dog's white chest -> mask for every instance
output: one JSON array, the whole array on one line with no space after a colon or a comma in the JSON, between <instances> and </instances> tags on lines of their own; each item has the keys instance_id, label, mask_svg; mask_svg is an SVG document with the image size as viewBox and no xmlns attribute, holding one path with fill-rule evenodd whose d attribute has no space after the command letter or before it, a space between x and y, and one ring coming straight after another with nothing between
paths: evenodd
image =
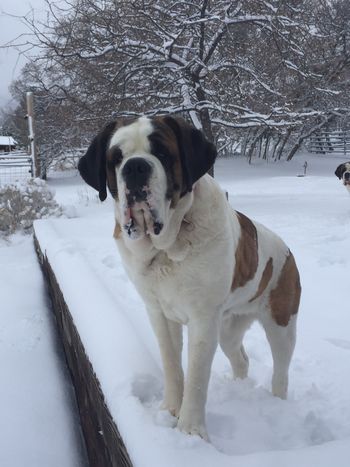
<instances>
[{"instance_id":1,"label":"dog's white chest","mask_svg":"<svg viewBox=\"0 0 350 467\"><path fill-rule=\"evenodd\" d=\"M186 274L184 265L171 260L165 255L161 255L161 258L157 258L147 271L146 288L149 290L144 293L151 294L157 300L163 313L169 319L184 324L188 323L189 317L189 302L191 302L191 289L190 284L183 278Z\"/></svg>"}]
</instances>

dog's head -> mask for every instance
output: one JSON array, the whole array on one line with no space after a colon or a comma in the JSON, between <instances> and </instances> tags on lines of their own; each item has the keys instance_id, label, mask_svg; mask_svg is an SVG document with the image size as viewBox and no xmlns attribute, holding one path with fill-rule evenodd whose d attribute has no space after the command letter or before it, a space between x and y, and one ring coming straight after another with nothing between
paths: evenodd
<instances>
[{"instance_id":1,"label":"dog's head","mask_svg":"<svg viewBox=\"0 0 350 467\"><path fill-rule=\"evenodd\" d=\"M99 192L99 196L102 201L107 197L106 185L118 205L121 227L126 235L132 239L138 239L147 234L158 236L168 220L170 208L175 208L180 199L192 190L193 184L210 169L216 159L216 147L204 138L203 133L193 127L183 119L166 116L150 118L142 117L132 121L118 121L110 123L95 137L85 155L80 159L78 167L81 175L85 181Z\"/></svg>"},{"instance_id":2,"label":"dog's head","mask_svg":"<svg viewBox=\"0 0 350 467\"><path fill-rule=\"evenodd\" d=\"M342 181L345 186L350 187L350 161L339 165L336 170L335 173L336 176Z\"/></svg>"}]
</instances>

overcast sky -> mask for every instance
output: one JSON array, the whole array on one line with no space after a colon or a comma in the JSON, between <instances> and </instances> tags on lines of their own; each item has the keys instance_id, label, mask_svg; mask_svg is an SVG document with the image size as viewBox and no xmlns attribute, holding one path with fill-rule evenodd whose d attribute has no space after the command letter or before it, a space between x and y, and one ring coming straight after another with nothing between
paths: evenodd
<instances>
[{"instance_id":1,"label":"overcast sky","mask_svg":"<svg viewBox=\"0 0 350 467\"><path fill-rule=\"evenodd\" d=\"M19 35L28 33L28 29L20 18L13 17L24 16L34 9L35 18L43 18L46 7L45 0L0 0L0 47L16 39ZM14 48L6 49L0 48L0 108L1 108L11 103L11 97L8 88L12 80L18 77L19 73L25 62L25 58L19 54L19 51Z\"/></svg>"}]
</instances>

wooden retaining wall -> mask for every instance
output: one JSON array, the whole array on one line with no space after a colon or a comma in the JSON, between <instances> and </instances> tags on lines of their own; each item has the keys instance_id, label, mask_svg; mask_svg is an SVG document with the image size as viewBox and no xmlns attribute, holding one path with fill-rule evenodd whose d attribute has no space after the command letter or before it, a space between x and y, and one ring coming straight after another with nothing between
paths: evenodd
<instances>
[{"instance_id":1,"label":"wooden retaining wall","mask_svg":"<svg viewBox=\"0 0 350 467\"><path fill-rule=\"evenodd\" d=\"M48 288L56 318L58 330L64 347L67 362L71 375L76 395L81 423L85 440L89 461L91 467L132 467L131 461L121 436L105 402L101 388L85 350L63 295L47 256L41 251L40 244L34 235L34 241L37 254Z\"/></svg>"}]
</instances>

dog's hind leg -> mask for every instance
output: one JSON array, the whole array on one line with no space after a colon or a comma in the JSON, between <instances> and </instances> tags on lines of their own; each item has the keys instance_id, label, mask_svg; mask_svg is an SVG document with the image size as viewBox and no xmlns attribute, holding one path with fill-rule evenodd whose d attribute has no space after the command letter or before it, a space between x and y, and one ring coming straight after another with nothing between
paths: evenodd
<instances>
[{"instance_id":1,"label":"dog's hind leg","mask_svg":"<svg viewBox=\"0 0 350 467\"><path fill-rule=\"evenodd\" d=\"M254 320L256 316L246 315L240 315L228 314L223 317L220 332L220 346L230 362L233 372L235 378L244 378L248 375L249 359L242 343L244 335L246 331Z\"/></svg>"},{"instance_id":2,"label":"dog's hind leg","mask_svg":"<svg viewBox=\"0 0 350 467\"><path fill-rule=\"evenodd\" d=\"M266 314L260 321L264 328L268 341L270 345L273 359L272 394L286 400L288 389L288 375L289 367L296 341L296 315L291 316L290 320L286 326L279 325L274 321L270 315Z\"/></svg>"}]
</instances>

